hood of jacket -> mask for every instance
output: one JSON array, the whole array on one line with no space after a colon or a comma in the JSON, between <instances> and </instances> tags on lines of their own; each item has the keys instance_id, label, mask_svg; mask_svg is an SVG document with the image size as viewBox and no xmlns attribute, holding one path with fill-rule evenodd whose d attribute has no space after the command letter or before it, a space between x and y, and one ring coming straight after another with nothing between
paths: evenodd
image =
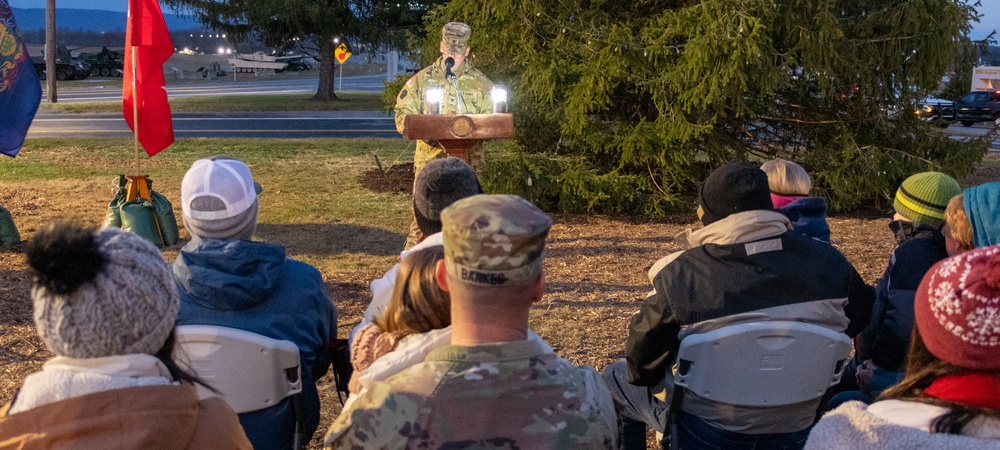
<instances>
[{"instance_id":1,"label":"hood of jacket","mask_svg":"<svg viewBox=\"0 0 1000 450\"><path fill-rule=\"evenodd\" d=\"M1000 202L1000 182L994 182L968 188L964 192L963 205L973 231L975 248L990 246L1000 243L1000 220L996 220L998 202Z\"/></svg>"},{"instance_id":2,"label":"hood of jacket","mask_svg":"<svg viewBox=\"0 0 1000 450\"><path fill-rule=\"evenodd\" d=\"M780 211L787 213L793 211L800 212L801 214L810 216L824 214L827 212L828 208L827 199L820 197L800 197L777 209Z\"/></svg>"},{"instance_id":3,"label":"hood of jacket","mask_svg":"<svg viewBox=\"0 0 1000 450\"><path fill-rule=\"evenodd\" d=\"M675 237L686 249L692 248L707 244L717 244L722 245L749 242L779 235L792 229L792 225L787 216L772 210L752 210L733 214L693 232L685 231ZM682 254L685 250L680 250L660 259L648 270L648 277L651 282L654 278L664 267Z\"/></svg>"},{"instance_id":4,"label":"hood of jacket","mask_svg":"<svg viewBox=\"0 0 1000 450\"><path fill-rule=\"evenodd\" d=\"M248 308L268 299L284 278L286 250L281 246L259 242L229 239L204 239L194 238L181 251L173 265L173 269L178 288L190 300L202 307L218 310L240 310Z\"/></svg>"},{"instance_id":5,"label":"hood of jacket","mask_svg":"<svg viewBox=\"0 0 1000 450\"><path fill-rule=\"evenodd\" d=\"M688 249L707 244L717 244L722 245L754 241L781 234L792 229L789 219L784 215L772 210L753 210L733 214L691 233L688 238Z\"/></svg>"}]
</instances>

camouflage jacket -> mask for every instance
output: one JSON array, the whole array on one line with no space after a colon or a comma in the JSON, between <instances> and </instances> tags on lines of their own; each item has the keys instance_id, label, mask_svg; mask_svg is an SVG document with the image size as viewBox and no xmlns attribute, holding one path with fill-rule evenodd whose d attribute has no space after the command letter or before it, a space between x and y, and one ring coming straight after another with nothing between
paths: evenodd
<instances>
[{"instance_id":1,"label":"camouflage jacket","mask_svg":"<svg viewBox=\"0 0 1000 450\"><path fill-rule=\"evenodd\" d=\"M467 58L458 68L453 70L456 76L455 82L458 86L458 92L445 76L445 67L443 58L439 58L434 64L423 69L408 80L398 95L394 111L397 130L402 134L405 117L409 114L426 114L425 91L431 87L442 87L444 94L444 100L441 107L441 114L483 114L492 113L493 105L490 93L494 85L492 81L474 67L471 61ZM417 155L434 154L433 146L423 141L417 141Z\"/></svg>"},{"instance_id":2,"label":"camouflage jacket","mask_svg":"<svg viewBox=\"0 0 1000 450\"><path fill-rule=\"evenodd\" d=\"M425 361L383 382L376 383L336 419L326 436L325 445L330 448L401 449L419 448L564 449L617 449L617 418L607 385L592 367L576 367L545 349L538 342L516 341L476 346L445 346L432 351Z\"/></svg>"}]
</instances>

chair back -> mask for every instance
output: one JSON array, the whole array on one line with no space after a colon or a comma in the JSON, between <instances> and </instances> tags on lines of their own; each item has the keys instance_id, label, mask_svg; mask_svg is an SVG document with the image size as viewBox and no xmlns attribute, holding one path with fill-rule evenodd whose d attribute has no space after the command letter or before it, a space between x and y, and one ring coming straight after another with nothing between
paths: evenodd
<instances>
[{"instance_id":1,"label":"chair back","mask_svg":"<svg viewBox=\"0 0 1000 450\"><path fill-rule=\"evenodd\" d=\"M714 401L741 406L782 406L820 398L829 387L839 382L851 352L851 340L844 334L816 325L793 321L764 321L734 324L709 332L687 336L681 342L674 373L674 384L688 390L697 396Z\"/></svg>"},{"instance_id":2,"label":"chair back","mask_svg":"<svg viewBox=\"0 0 1000 450\"><path fill-rule=\"evenodd\" d=\"M218 395L198 384L199 398L221 395L236 413L255 411L275 405L286 397L300 393L302 389L299 349L291 342L269 338L252 332L219 326L185 325L176 328L177 345L177 359L191 368L197 376L219 391Z\"/></svg>"}]
</instances>

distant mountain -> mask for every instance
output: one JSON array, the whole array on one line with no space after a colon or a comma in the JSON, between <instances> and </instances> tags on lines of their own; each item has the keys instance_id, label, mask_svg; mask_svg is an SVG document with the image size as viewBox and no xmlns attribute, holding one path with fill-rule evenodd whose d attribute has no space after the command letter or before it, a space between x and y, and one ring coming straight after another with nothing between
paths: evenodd
<instances>
[{"instance_id":1,"label":"distant mountain","mask_svg":"<svg viewBox=\"0 0 1000 450\"><path fill-rule=\"evenodd\" d=\"M127 13L102 10L78 9L56 9L57 28L61 29L103 32L124 32L126 27ZM43 30L45 26L45 10L38 8L12 8L15 19L20 30L24 31ZM169 30L179 30L202 29L202 25L192 18L178 16L164 12L164 18Z\"/></svg>"}]
</instances>

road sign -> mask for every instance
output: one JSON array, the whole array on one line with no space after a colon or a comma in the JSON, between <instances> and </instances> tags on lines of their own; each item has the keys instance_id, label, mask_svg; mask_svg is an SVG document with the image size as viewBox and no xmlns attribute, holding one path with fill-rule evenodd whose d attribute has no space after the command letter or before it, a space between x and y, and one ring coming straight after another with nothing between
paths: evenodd
<instances>
[{"instance_id":1,"label":"road sign","mask_svg":"<svg viewBox=\"0 0 1000 450\"><path fill-rule=\"evenodd\" d=\"M342 64L353 55L348 48L345 43L341 43L335 50L335 56L338 62Z\"/></svg>"}]
</instances>

